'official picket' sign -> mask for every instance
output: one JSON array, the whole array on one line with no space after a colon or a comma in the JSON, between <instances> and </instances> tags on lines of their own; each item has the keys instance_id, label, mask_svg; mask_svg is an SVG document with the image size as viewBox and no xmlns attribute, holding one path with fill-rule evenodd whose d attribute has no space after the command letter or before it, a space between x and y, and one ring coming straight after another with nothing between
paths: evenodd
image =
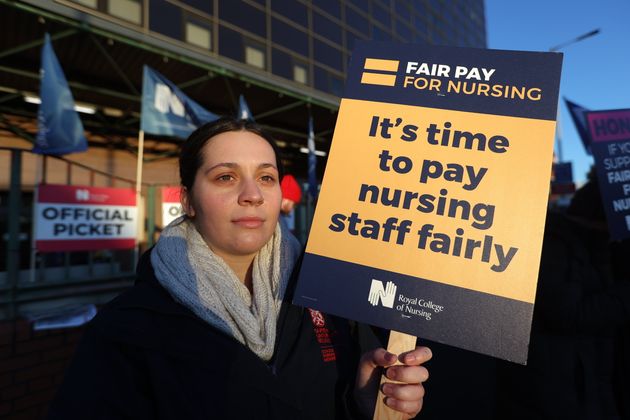
<instances>
[{"instance_id":1,"label":"'official picket' sign","mask_svg":"<svg viewBox=\"0 0 630 420\"><path fill-rule=\"evenodd\" d=\"M38 198L36 206L36 229L35 233L36 247L39 252L82 251L105 249L127 249L134 248L136 242L137 220L136 193L133 189L54 185L40 185L38 189Z\"/></svg>"}]
</instances>

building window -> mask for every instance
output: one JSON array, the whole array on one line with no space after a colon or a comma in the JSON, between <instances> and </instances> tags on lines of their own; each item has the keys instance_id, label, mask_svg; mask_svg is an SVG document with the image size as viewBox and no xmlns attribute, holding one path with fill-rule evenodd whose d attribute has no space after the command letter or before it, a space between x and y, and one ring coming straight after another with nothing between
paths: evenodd
<instances>
[{"instance_id":1,"label":"building window","mask_svg":"<svg viewBox=\"0 0 630 420\"><path fill-rule=\"evenodd\" d=\"M140 25L142 22L142 6L139 0L109 0L107 6L107 13L111 15L134 23Z\"/></svg>"},{"instance_id":2,"label":"building window","mask_svg":"<svg viewBox=\"0 0 630 420\"><path fill-rule=\"evenodd\" d=\"M302 55L308 55L309 36L305 32L285 23L279 19L273 18L272 23L272 41L277 44L289 49Z\"/></svg>"},{"instance_id":3,"label":"building window","mask_svg":"<svg viewBox=\"0 0 630 420\"><path fill-rule=\"evenodd\" d=\"M296 64L294 64L293 69L293 80L300 83L304 84L308 84L307 69L304 65Z\"/></svg>"},{"instance_id":4,"label":"building window","mask_svg":"<svg viewBox=\"0 0 630 420\"><path fill-rule=\"evenodd\" d=\"M318 40L314 40L314 59L316 62L324 64L338 71L342 71L343 65L343 60L341 51L329 45Z\"/></svg>"},{"instance_id":5,"label":"building window","mask_svg":"<svg viewBox=\"0 0 630 420\"><path fill-rule=\"evenodd\" d=\"M250 65L261 69L265 69L265 56L264 52L262 48L251 45L245 45L245 62Z\"/></svg>"},{"instance_id":6,"label":"building window","mask_svg":"<svg viewBox=\"0 0 630 420\"><path fill-rule=\"evenodd\" d=\"M89 8L97 9L98 5L98 0L73 0L74 3L80 4L84 6L91 7Z\"/></svg>"},{"instance_id":7,"label":"building window","mask_svg":"<svg viewBox=\"0 0 630 420\"><path fill-rule=\"evenodd\" d=\"M207 28L199 24L190 22L186 22L185 29L185 38L186 42L199 47L210 50L211 48L211 31Z\"/></svg>"}]
</instances>

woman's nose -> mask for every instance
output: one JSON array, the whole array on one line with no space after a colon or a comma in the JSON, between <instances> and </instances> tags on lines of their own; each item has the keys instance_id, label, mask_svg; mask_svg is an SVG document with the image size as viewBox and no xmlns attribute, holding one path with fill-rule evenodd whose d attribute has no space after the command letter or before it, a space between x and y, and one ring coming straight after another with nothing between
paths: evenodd
<instances>
[{"instance_id":1,"label":"woman's nose","mask_svg":"<svg viewBox=\"0 0 630 420\"><path fill-rule=\"evenodd\" d=\"M242 184L242 188L239 197L239 203L243 205L259 205L263 203L264 199L263 195L257 182L253 179L245 179Z\"/></svg>"}]
</instances>

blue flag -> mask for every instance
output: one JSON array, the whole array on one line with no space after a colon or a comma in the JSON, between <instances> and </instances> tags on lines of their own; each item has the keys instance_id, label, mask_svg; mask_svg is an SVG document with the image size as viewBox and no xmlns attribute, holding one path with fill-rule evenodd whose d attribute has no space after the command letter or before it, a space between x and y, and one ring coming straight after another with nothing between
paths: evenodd
<instances>
[{"instance_id":1,"label":"blue flag","mask_svg":"<svg viewBox=\"0 0 630 420\"><path fill-rule=\"evenodd\" d=\"M249 120L253 122L254 120L253 116L247 104L243 95L241 94L239 97L239 107L237 115L237 118L243 120Z\"/></svg>"},{"instance_id":2,"label":"blue flag","mask_svg":"<svg viewBox=\"0 0 630 420\"><path fill-rule=\"evenodd\" d=\"M310 196L314 199L318 196L318 183L316 173L316 164L315 141L312 116L309 116L308 135L308 139L307 143L308 149L308 192Z\"/></svg>"},{"instance_id":3,"label":"blue flag","mask_svg":"<svg viewBox=\"0 0 630 420\"><path fill-rule=\"evenodd\" d=\"M584 147L587 154L591 155L591 142L590 135L588 129L588 125L586 119L586 112L589 112L591 110L585 108L570 101L565 98L564 99L572 119L574 123L582 141Z\"/></svg>"},{"instance_id":4,"label":"blue flag","mask_svg":"<svg viewBox=\"0 0 630 420\"><path fill-rule=\"evenodd\" d=\"M145 65L143 69L143 82L141 116L141 130L147 133L176 137L184 139L194 130L205 123L216 120L219 116L208 111L191 99L169 80L156 71Z\"/></svg>"},{"instance_id":5,"label":"blue flag","mask_svg":"<svg viewBox=\"0 0 630 420\"><path fill-rule=\"evenodd\" d=\"M87 150L87 144L82 123L76 110L73 98L62 69L52 47L49 34L46 34L44 43L41 53L41 60L40 75L41 79L40 94L41 101L38 113L38 131L35 144L32 150L35 153L51 155L60 155Z\"/></svg>"}]
</instances>

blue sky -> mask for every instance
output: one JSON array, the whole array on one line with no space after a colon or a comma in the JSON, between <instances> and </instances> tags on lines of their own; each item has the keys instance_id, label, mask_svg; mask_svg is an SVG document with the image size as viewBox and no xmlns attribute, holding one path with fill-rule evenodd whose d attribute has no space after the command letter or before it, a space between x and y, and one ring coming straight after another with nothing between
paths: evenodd
<instances>
[{"instance_id":1,"label":"blue sky","mask_svg":"<svg viewBox=\"0 0 630 420\"><path fill-rule=\"evenodd\" d=\"M597 110L630 108L630 24L628 20L630 13L630 0L599 0L595 1L577 0L534 0L522 1L500 0L485 0L488 47L496 49L543 51L595 29L600 28L600 34L560 49L564 54L560 95L588 109ZM573 162L574 180L580 185L594 160L584 152L580 139L565 105L562 100L560 121L561 127L563 160Z\"/></svg>"}]
</instances>

